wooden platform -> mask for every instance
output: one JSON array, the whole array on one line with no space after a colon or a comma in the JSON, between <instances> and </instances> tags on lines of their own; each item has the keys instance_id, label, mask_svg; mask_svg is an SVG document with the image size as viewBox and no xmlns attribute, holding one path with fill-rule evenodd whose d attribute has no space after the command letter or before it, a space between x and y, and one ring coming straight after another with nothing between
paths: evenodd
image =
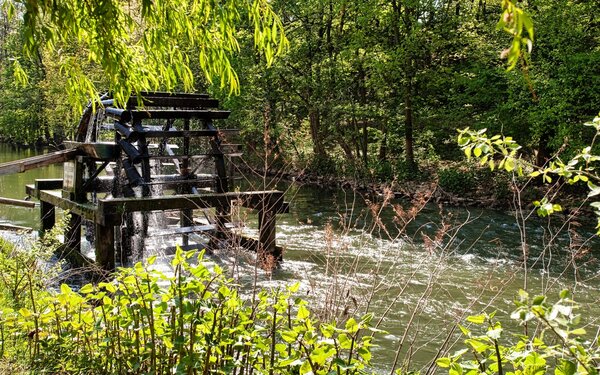
<instances>
[{"instance_id":1,"label":"wooden platform","mask_svg":"<svg viewBox=\"0 0 600 375\"><path fill-rule=\"evenodd\" d=\"M48 218L54 215L55 206L68 211L73 214L96 224L96 259L105 270L114 268L115 257L114 236L114 228L122 223L127 213L175 210L192 210L202 208L217 208L221 210L228 210L233 205L237 205L257 211L259 218L259 240L243 239L242 243L254 251L265 251L277 258L281 257L281 249L275 245L275 226L274 215L289 212L289 205L284 200L283 192L274 190L266 191L183 194L171 196L151 197L142 197L99 199L97 204L77 202L63 196L63 192L55 189L62 184L63 180L54 179L50 180L36 180L36 184L26 185L27 193L41 201L42 218L47 219L42 221L43 229L50 229L54 224L54 218ZM149 231L149 235L183 235L196 232L225 230L233 228L232 223L222 223L167 229L153 233Z\"/></svg>"}]
</instances>

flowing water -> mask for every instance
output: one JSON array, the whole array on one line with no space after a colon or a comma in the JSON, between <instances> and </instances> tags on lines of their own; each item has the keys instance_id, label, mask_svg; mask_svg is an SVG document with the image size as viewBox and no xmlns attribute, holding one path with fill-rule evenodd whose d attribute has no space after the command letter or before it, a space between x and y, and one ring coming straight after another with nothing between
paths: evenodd
<instances>
[{"instance_id":1,"label":"flowing water","mask_svg":"<svg viewBox=\"0 0 600 375\"><path fill-rule=\"evenodd\" d=\"M277 188L284 190L291 205L289 214L278 215L277 242L286 249L282 267L271 275L255 269L248 254L216 254L213 261L225 264L244 286L275 287L300 281L300 291L320 315L330 319L371 312L380 328L387 331L376 340L380 347L375 350L376 363L382 374L391 367L399 347L398 365L410 360L409 367L415 369L427 366L445 341L450 345L461 340L455 323L463 322L468 314L496 311L507 327L516 292L525 286L532 293L546 293L553 297L564 287L572 290L576 300L584 305L588 332L596 334L600 312L600 271L596 258L600 253L600 242L593 235L593 223L588 219L581 219L581 223L563 228L564 218L556 216L551 223L533 216L527 220L525 229L516 223L515 214L483 209L445 208L429 203L406 226L400 218L408 219L412 203L394 199L387 206L380 208L381 199L366 200L350 191L303 187L292 183L280 183ZM23 199L25 195L24 185L37 179L61 177L61 166L52 166L16 175L0 177L0 196ZM38 209L0 206L0 221L37 228L39 217ZM6 146L0 146L0 162L31 156L27 151L15 151ZM243 210L240 214L253 234L257 225L255 215ZM524 263L524 248L528 256ZM512 324L513 332L519 330Z\"/></svg>"}]
</instances>

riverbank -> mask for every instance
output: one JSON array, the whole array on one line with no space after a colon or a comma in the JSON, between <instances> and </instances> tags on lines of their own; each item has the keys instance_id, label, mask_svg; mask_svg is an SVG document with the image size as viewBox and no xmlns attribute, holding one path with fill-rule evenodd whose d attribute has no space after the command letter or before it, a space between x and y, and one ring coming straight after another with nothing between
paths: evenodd
<instances>
[{"instance_id":1,"label":"riverbank","mask_svg":"<svg viewBox=\"0 0 600 375\"><path fill-rule=\"evenodd\" d=\"M530 211L536 208L535 202L546 198L561 205L563 210L555 215L577 215L591 218L595 216L594 211L586 204L587 190L584 185L569 185L565 183L543 184L538 180L525 177L520 177L501 171L491 171L487 168L475 167L465 167L458 163L446 163L442 166L431 166L421 169L413 178L381 180L375 177L365 178L331 175L323 175L304 170L290 170L282 171L275 169L254 168L247 170L254 174L301 184L312 187L331 189L353 190L371 199L390 197L412 201L426 198L431 202L452 207L463 207L486 208L504 211L526 210Z\"/></svg>"}]
</instances>

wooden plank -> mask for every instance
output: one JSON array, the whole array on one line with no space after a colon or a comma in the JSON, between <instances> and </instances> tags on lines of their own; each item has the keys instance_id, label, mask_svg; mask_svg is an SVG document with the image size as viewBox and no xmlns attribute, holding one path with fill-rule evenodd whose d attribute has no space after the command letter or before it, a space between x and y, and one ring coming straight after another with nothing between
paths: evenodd
<instances>
[{"instance_id":1,"label":"wooden plank","mask_svg":"<svg viewBox=\"0 0 600 375\"><path fill-rule=\"evenodd\" d=\"M205 93L182 93L176 92L147 91L143 91L139 93L140 96L149 98L154 97L172 97L193 98L209 98L209 95Z\"/></svg>"},{"instance_id":2,"label":"wooden plank","mask_svg":"<svg viewBox=\"0 0 600 375\"><path fill-rule=\"evenodd\" d=\"M79 150L81 154L99 160L115 160L119 155L120 150L114 142L99 142L89 143L69 141L62 142L68 149L74 149Z\"/></svg>"},{"instance_id":3,"label":"wooden plank","mask_svg":"<svg viewBox=\"0 0 600 375\"><path fill-rule=\"evenodd\" d=\"M63 150L43 155L40 155L24 159L3 163L0 164L0 175L2 175L25 172L25 171L54 164L61 163L74 159L78 152L77 150Z\"/></svg>"},{"instance_id":4,"label":"wooden plank","mask_svg":"<svg viewBox=\"0 0 600 375\"><path fill-rule=\"evenodd\" d=\"M193 119L191 118L200 119L226 119L230 116L230 111L218 110L136 110L131 112L132 120L159 119Z\"/></svg>"},{"instance_id":5,"label":"wooden plank","mask_svg":"<svg viewBox=\"0 0 600 375\"><path fill-rule=\"evenodd\" d=\"M36 179L35 182L35 188L39 190L53 190L62 189L63 185L63 179Z\"/></svg>"},{"instance_id":6,"label":"wooden plank","mask_svg":"<svg viewBox=\"0 0 600 375\"><path fill-rule=\"evenodd\" d=\"M35 206L35 202L31 201L15 199L10 198L0 197L0 204L3 204L16 206L30 208L34 208Z\"/></svg>"},{"instance_id":7,"label":"wooden plank","mask_svg":"<svg viewBox=\"0 0 600 375\"><path fill-rule=\"evenodd\" d=\"M14 231L17 232L31 232L33 229L29 227L27 227L15 225L3 223L0 223L0 230Z\"/></svg>"},{"instance_id":8,"label":"wooden plank","mask_svg":"<svg viewBox=\"0 0 600 375\"><path fill-rule=\"evenodd\" d=\"M147 96L141 98L142 107L165 107L188 108L218 108L219 104L218 100L205 97L185 96L184 97L178 96ZM133 96L128 100L127 107L130 108L140 107L139 104L138 97Z\"/></svg>"},{"instance_id":9,"label":"wooden plank","mask_svg":"<svg viewBox=\"0 0 600 375\"><path fill-rule=\"evenodd\" d=\"M283 212L284 205L283 198L283 192L277 191L258 191L254 192L239 192L217 193L195 194L187 194L163 197L125 198L100 199L98 203L98 219L101 224L111 223L115 225L120 223L124 213L146 211L153 211L175 209L189 209L219 207L225 207L233 201L237 201L244 207L255 209L260 209L264 207L269 207L277 213Z\"/></svg>"},{"instance_id":10,"label":"wooden plank","mask_svg":"<svg viewBox=\"0 0 600 375\"><path fill-rule=\"evenodd\" d=\"M202 224L204 225L189 226L169 228L162 230L149 231L148 235L153 237L185 234L213 231L217 230L216 225L212 224ZM227 223L227 229L232 229L238 227L233 223Z\"/></svg>"},{"instance_id":11,"label":"wooden plank","mask_svg":"<svg viewBox=\"0 0 600 375\"><path fill-rule=\"evenodd\" d=\"M216 136L218 133L218 131L212 130L174 130L162 131L147 130L149 131L139 132L140 135L143 135L147 138L170 138L191 137L189 138L203 137Z\"/></svg>"},{"instance_id":12,"label":"wooden plank","mask_svg":"<svg viewBox=\"0 0 600 375\"><path fill-rule=\"evenodd\" d=\"M73 213L93 222L97 222L97 209L92 203L80 203L74 202L62 197L62 193L59 191L50 191L33 189L34 195L38 194L40 200L51 204L62 209L69 210Z\"/></svg>"}]
</instances>

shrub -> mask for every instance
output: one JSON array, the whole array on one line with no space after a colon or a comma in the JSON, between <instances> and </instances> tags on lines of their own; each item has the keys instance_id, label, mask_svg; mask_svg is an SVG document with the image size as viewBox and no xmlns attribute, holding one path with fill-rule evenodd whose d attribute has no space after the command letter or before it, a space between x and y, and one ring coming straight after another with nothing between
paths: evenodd
<instances>
[{"instance_id":1,"label":"shrub","mask_svg":"<svg viewBox=\"0 0 600 375\"><path fill-rule=\"evenodd\" d=\"M332 159L328 157L314 157L310 162L307 168L307 172L318 175L323 176L337 176L338 172L338 168L336 162Z\"/></svg>"},{"instance_id":2,"label":"shrub","mask_svg":"<svg viewBox=\"0 0 600 375\"><path fill-rule=\"evenodd\" d=\"M172 262L174 273L168 276L139 263L132 268L118 270L113 281L84 286L77 292L66 285L61 285L60 291L38 300L29 308L24 307L17 311L4 308L1 317L2 344L26 348L33 371L57 373L151 373L156 374L179 373L216 373L339 374L362 373L370 363L371 331L369 327L370 315L358 320L350 318L340 326L319 322L313 319L305 301L290 296L298 287L258 293L256 298L245 300L238 293L236 286L225 277L217 265L211 271L202 262L201 253L195 266L188 261L195 253L178 250ZM150 258L147 265L152 264L156 258Z\"/></svg>"},{"instance_id":3,"label":"shrub","mask_svg":"<svg viewBox=\"0 0 600 375\"><path fill-rule=\"evenodd\" d=\"M447 169L443 169L438 172L438 182L441 189L447 192L458 195L464 195L474 190L475 186L475 179L472 172L458 169L449 168Z\"/></svg>"},{"instance_id":4,"label":"shrub","mask_svg":"<svg viewBox=\"0 0 600 375\"><path fill-rule=\"evenodd\" d=\"M581 326L581 317L578 313L578 305L570 297L569 292L565 290L560 293L560 299L554 304L549 303L545 296L530 297L526 291L520 291L516 304L517 308L510 316L524 326L530 324L523 335L514 335L517 342L504 346L503 331L501 323L494 319L494 314L485 314L467 317L469 322L484 329L483 334L477 335L466 327L460 326L462 333L467 337L465 341L467 347L447 357L437 359L438 366L448 369L449 374L463 375L496 374L522 374L543 375L553 368L552 373L559 375L590 374L598 374L598 364L600 360L600 348L597 340L591 341L584 339L586 332ZM538 327L533 327L536 322Z\"/></svg>"}]
</instances>

